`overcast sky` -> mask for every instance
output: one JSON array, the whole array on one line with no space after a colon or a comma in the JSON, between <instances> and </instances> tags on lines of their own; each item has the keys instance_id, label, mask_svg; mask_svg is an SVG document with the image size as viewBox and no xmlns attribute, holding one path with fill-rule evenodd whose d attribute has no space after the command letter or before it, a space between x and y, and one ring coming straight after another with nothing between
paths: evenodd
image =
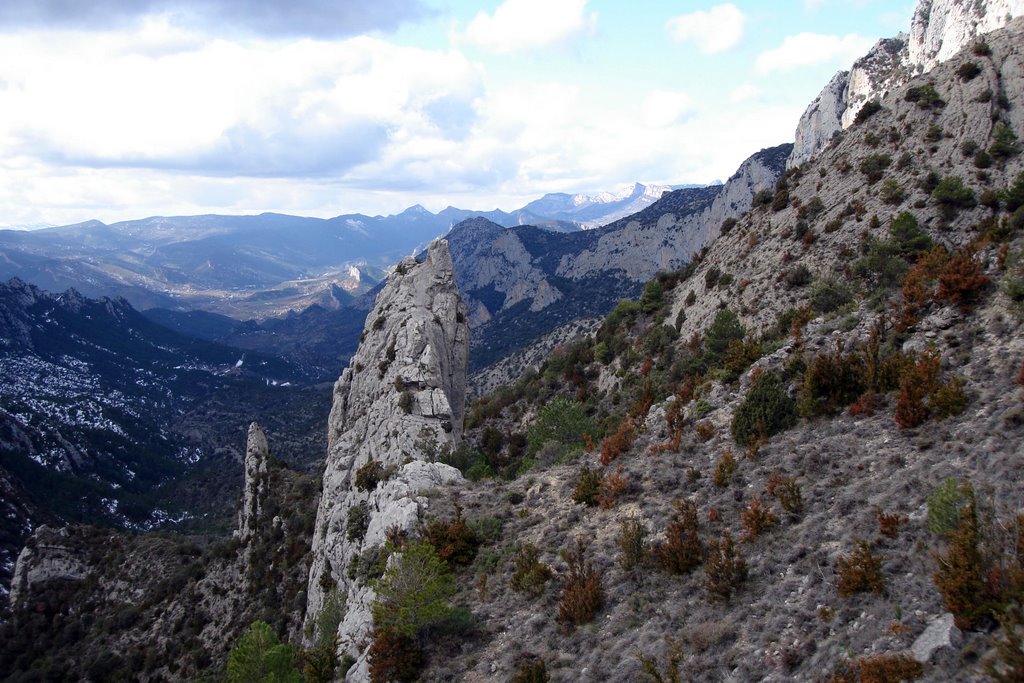
<instances>
[{"instance_id":1,"label":"overcast sky","mask_svg":"<svg viewBox=\"0 0 1024 683\"><path fill-rule=\"evenodd\" d=\"M1 0L0 5L0 226L73 223L95 218L108 222L153 215L278 212L322 216L350 213L393 213L418 202L428 208L513 209L549 191L588 192L617 189L628 183L702 183L727 178L745 158L762 147L791 141L799 115L832 75L866 51L876 40L909 28L913 0L805 0L725 3L600 0L374 0Z\"/></svg>"}]
</instances>

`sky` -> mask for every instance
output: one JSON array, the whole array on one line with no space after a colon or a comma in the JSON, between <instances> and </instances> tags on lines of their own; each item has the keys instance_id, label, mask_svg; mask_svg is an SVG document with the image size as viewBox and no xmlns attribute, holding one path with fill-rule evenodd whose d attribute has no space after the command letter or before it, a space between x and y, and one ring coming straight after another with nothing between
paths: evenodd
<instances>
[{"instance_id":1,"label":"sky","mask_svg":"<svg viewBox=\"0 0 1024 683\"><path fill-rule=\"evenodd\" d=\"M848 67L877 40L909 29L913 0L804 0L730 3L602 0L288 0L1 0L0 5L0 226L64 225L93 219L109 222L156 215L277 212L325 217L348 213L389 214L418 203L435 212L449 205L475 210L514 209L546 193L615 191L634 182L657 184L707 183L728 178L746 157L764 147L791 141L799 116L836 71Z\"/></svg>"}]
</instances>

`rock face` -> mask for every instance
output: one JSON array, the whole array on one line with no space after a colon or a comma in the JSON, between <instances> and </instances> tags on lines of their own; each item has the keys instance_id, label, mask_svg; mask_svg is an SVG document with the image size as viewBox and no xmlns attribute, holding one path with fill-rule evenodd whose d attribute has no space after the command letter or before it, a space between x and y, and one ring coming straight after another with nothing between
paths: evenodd
<instances>
[{"instance_id":1,"label":"rock face","mask_svg":"<svg viewBox=\"0 0 1024 683\"><path fill-rule=\"evenodd\" d=\"M950 613L945 613L930 623L922 634L916 639L911 648L912 657L922 663L928 663L932 658L935 652L944 648L957 648L963 636L954 623L954 615Z\"/></svg>"},{"instance_id":2,"label":"rock face","mask_svg":"<svg viewBox=\"0 0 1024 683\"><path fill-rule=\"evenodd\" d=\"M347 595L347 611L338 631L339 652L359 658L349 675L349 681L366 679L363 645L372 623L370 606L375 596L358 566L382 547L390 530L406 531L416 526L429 502L425 491L463 480L459 472L452 467L432 461L441 450L459 445L464 413L469 336L466 309L459 296L446 241L434 241L421 264L410 256L400 264L379 296L369 316L361 346L335 386L333 406L328 424L328 454L312 549L313 559L309 582L307 622L313 626L329 592ZM367 476L375 468L378 476Z\"/></svg>"},{"instance_id":3,"label":"rock face","mask_svg":"<svg viewBox=\"0 0 1024 683\"><path fill-rule=\"evenodd\" d=\"M270 453L266 435L258 423L254 422L249 426L244 467L244 483L242 504L239 513L237 529L235 535L246 544L257 531L256 525L260 517L268 491L268 465Z\"/></svg>"},{"instance_id":4,"label":"rock face","mask_svg":"<svg viewBox=\"0 0 1024 683\"><path fill-rule=\"evenodd\" d=\"M68 536L68 529L55 529L42 525L35 532L32 538L19 555L15 567L10 596L11 606L18 606L22 598L31 594L34 586L55 580L75 581L84 579L90 570L87 564L66 540Z\"/></svg>"},{"instance_id":5,"label":"rock face","mask_svg":"<svg viewBox=\"0 0 1024 683\"><path fill-rule=\"evenodd\" d=\"M927 72L941 62L946 61L979 36L1006 26L1015 17L1024 15L1024 0L919 0L913 16L910 34L901 34L894 38L881 40L848 71L838 72L802 115L795 134L795 146L787 165L791 167L803 163L822 150L836 134L852 125L859 111L867 101L884 96L916 75Z\"/></svg>"}]
</instances>

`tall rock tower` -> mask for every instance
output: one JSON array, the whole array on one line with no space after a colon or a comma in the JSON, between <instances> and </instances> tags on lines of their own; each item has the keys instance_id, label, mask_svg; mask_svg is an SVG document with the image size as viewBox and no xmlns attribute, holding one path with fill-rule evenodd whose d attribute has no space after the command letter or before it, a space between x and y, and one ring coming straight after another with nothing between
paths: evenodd
<instances>
[{"instance_id":1,"label":"tall rock tower","mask_svg":"<svg viewBox=\"0 0 1024 683\"><path fill-rule=\"evenodd\" d=\"M376 560L390 530L407 531L417 526L429 502L425 490L463 481L458 469L433 461L439 452L458 446L464 417L469 335L466 308L459 297L447 243L440 239L431 244L422 263L411 257L401 262L387 282L368 317L360 346L334 387L332 410L328 422L328 452L313 544L313 561L308 588L307 626L318 637L318 616L330 593L347 596L345 616L338 629L339 654L358 658L350 672L347 680L365 680L367 673L363 648L372 625L370 606L375 598L366 571Z\"/></svg>"}]
</instances>

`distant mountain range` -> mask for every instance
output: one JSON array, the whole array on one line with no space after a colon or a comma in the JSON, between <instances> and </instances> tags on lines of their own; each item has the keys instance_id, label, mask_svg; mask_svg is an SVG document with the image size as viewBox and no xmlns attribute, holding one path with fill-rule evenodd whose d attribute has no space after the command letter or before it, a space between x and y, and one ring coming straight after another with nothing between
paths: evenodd
<instances>
[{"instance_id":1,"label":"distant mountain range","mask_svg":"<svg viewBox=\"0 0 1024 683\"><path fill-rule=\"evenodd\" d=\"M122 296L137 308L202 309L242 320L278 316L316 304L328 309L341 308L382 281L386 268L468 218L481 217L504 227L528 224L558 232L573 231L611 221L655 202L664 189L636 184L620 194L605 193L592 196L551 194L513 212L467 210L449 207L435 214L418 205L390 216L345 215L324 219L269 213L251 216L212 215L144 218L106 225L98 221L36 230L0 230L0 280L16 277L53 292L73 287L87 296Z\"/></svg>"},{"instance_id":2,"label":"distant mountain range","mask_svg":"<svg viewBox=\"0 0 1024 683\"><path fill-rule=\"evenodd\" d=\"M641 211L660 199L667 193L676 190L706 187L704 185L690 184L667 186L656 185L646 186L638 182L618 193L604 192L592 195L582 194L550 193L524 206L521 211L532 214L541 215L557 220L574 222L584 228L592 228L608 224L619 219ZM719 181L708 186L721 185Z\"/></svg>"}]
</instances>

